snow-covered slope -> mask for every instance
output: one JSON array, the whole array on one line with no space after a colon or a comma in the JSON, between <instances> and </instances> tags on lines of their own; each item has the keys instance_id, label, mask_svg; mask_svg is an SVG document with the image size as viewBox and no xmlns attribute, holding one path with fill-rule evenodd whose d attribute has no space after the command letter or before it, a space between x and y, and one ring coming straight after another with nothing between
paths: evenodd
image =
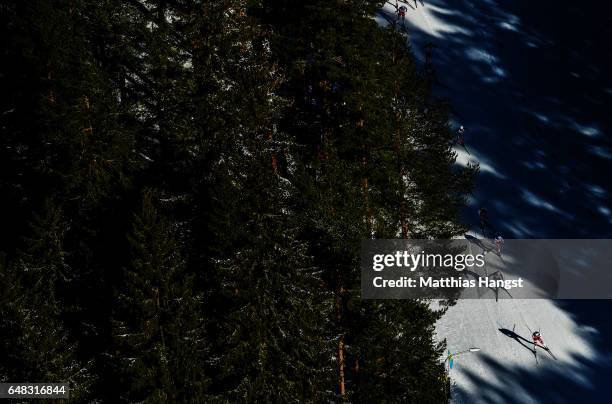
<instances>
[{"instance_id":1,"label":"snow-covered slope","mask_svg":"<svg viewBox=\"0 0 612 404\"><path fill-rule=\"evenodd\" d=\"M612 71L607 49L597 38L610 38L609 11L602 10L599 4L514 1L477 0L458 2L449 0L409 1L405 25L414 54L423 62L425 45L433 45L432 60L438 80L437 91L440 96L449 98L454 109L453 125L466 125L466 145L471 154L459 149L457 163L479 162L481 171L471 208L464 219L474 225L474 234L479 236L477 208L486 205L493 225L507 238L610 238L612 225L611 199L612 147L608 137L612 118L606 108L612 101L612 85L606 73ZM569 402L606 402L612 376L612 327L608 324L612 311L612 301L593 301L510 300L461 300L437 324L437 337L446 339L450 352L462 351L475 345L482 351L459 356L451 373L453 402ZM539 329L558 361L541 351L536 357L520 337L530 340L530 330ZM386 5L377 18L382 26L397 18L393 1Z\"/></svg>"}]
</instances>

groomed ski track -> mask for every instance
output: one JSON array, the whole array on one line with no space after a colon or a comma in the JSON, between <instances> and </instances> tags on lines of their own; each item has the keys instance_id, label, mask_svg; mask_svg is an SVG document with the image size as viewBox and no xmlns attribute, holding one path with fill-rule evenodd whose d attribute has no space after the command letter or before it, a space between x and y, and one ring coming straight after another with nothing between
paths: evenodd
<instances>
[{"instance_id":1,"label":"groomed ski track","mask_svg":"<svg viewBox=\"0 0 612 404\"><path fill-rule=\"evenodd\" d=\"M416 1L398 2L407 6L405 26L413 53L423 63L426 43L434 44L432 59L438 80L437 93L452 102L454 126L466 125L466 145L472 154L456 148L458 164L479 163L481 171L471 205L464 218L473 228L472 235L479 236L477 209L482 205L488 209L492 224L507 238L610 238L612 225L611 200L612 149L609 136L612 123L608 105L612 105L612 84L606 72L612 71L607 44L611 34L610 10L593 1L584 3L477 0L468 1ZM450 373L453 403L575 403L608 402L612 376L612 301L494 300L460 300L436 325L438 339L445 339L451 353L477 346L482 351L458 356ZM537 360L525 341L509 336L499 329L513 330L528 341L532 330L538 329L558 360L553 360L544 350L538 349ZM395 1L389 1L375 18L383 27L396 18Z\"/></svg>"}]
</instances>

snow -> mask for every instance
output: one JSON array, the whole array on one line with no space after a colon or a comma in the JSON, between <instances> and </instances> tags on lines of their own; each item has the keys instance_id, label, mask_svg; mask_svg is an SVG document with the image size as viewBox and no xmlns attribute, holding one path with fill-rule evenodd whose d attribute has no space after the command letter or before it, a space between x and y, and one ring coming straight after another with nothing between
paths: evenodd
<instances>
[{"instance_id":1,"label":"snow","mask_svg":"<svg viewBox=\"0 0 612 404\"><path fill-rule=\"evenodd\" d=\"M466 222L472 224L474 236L479 236L476 209L485 205L492 214L491 220L506 238L609 238L611 234L609 200L612 184L607 175L612 172L612 147L606 137L612 123L606 107L612 86L605 74L612 66L606 48L597 49L589 36L596 32L609 37L609 28L595 29L604 24L607 11L592 7L559 5L549 0L538 2L493 0L456 2L448 0L424 0L424 4L409 1L405 24L415 57L423 64L425 44L434 43L432 60L439 80L438 95L450 99L453 109L452 125L466 125L466 146L471 154L457 147L457 165L479 162L481 170L470 208L464 213ZM612 327L608 322L612 301L494 300L459 300L436 325L436 335L441 340L445 339L451 353L478 346L482 351L458 356L450 373L453 403L501 402L537 403L542 402L605 402L612 368ZM531 330L539 329L558 361L539 349L536 357L528 348L499 330L513 330L521 337L531 341ZM394 4L387 3L375 19L382 26L395 19Z\"/></svg>"},{"instance_id":2,"label":"snow","mask_svg":"<svg viewBox=\"0 0 612 404\"><path fill-rule=\"evenodd\" d=\"M557 370L562 366L569 368L581 368L581 362L576 358L581 357L592 361L598 359L596 350L586 342L582 335L593 332L593 329L583 329L567 314L555 306L554 302L547 300L508 300L461 300L457 306L451 308L437 326L437 334L439 338L446 338L451 352L473 346L481 348L480 353L463 355L456 359L454 368L450 372L453 384L454 402L478 402L482 397L479 390L479 381L483 379L512 393L514 399L521 402L532 402L537 401L522 388L519 381L509 385L509 380L499 378L490 363L492 359L501 366L508 368L518 368L525 371L544 372ZM538 351L538 364L533 353L526 348L500 332L502 328L514 331L529 341L532 330L539 328L545 341L561 363L557 363L542 350Z\"/></svg>"}]
</instances>

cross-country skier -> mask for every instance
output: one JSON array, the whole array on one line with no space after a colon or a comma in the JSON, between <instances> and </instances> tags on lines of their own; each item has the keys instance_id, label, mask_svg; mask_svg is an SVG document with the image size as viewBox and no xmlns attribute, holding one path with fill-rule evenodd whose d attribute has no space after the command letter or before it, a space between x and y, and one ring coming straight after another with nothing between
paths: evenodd
<instances>
[{"instance_id":1,"label":"cross-country skier","mask_svg":"<svg viewBox=\"0 0 612 404\"><path fill-rule=\"evenodd\" d=\"M400 6L398 10L399 17L403 19L404 19L406 14L407 8L404 6Z\"/></svg>"},{"instance_id":2,"label":"cross-country skier","mask_svg":"<svg viewBox=\"0 0 612 404\"><path fill-rule=\"evenodd\" d=\"M534 346L534 350L533 351L535 355L537 347L539 347L544 350L555 360L557 360L557 357L552 353L550 349L544 342L541 336L539 331L536 331L532 333L532 337ZM537 361L537 356L536 359Z\"/></svg>"},{"instance_id":3,"label":"cross-country skier","mask_svg":"<svg viewBox=\"0 0 612 404\"><path fill-rule=\"evenodd\" d=\"M479 216L480 220L480 225L483 236L484 237L486 237L485 230L487 226L488 228L488 213L486 209L487 208L481 207L478 211Z\"/></svg>"},{"instance_id":4,"label":"cross-country skier","mask_svg":"<svg viewBox=\"0 0 612 404\"><path fill-rule=\"evenodd\" d=\"M461 125L457 132L457 142L463 146L465 147L464 139L465 129L463 125Z\"/></svg>"},{"instance_id":5,"label":"cross-country skier","mask_svg":"<svg viewBox=\"0 0 612 404\"><path fill-rule=\"evenodd\" d=\"M432 63L432 54L433 48L437 47L431 42L429 42L424 46L425 54L425 64L427 65L431 65Z\"/></svg>"},{"instance_id":6,"label":"cross-country skier","mask_svg":"<svg viewBox=\"0 0 612 404\"><path fill-rule=\"evenodd\" d=\"M535 346L539 346L543 348L546 348L546 345L543 340L541 336L539 331L534 331L532 335L533 342Z\"/></svg>"},{"instance_id":7,"label":"cross-country skier","mask_svg":"<svg viewBox=\"0 0 612 404\"><path fill-rule=\"evenodd\" d=\"M501 250L504 243L504 240L501 235L497 235L494 240L497 251L498 254L501 255Z\"/></svg>"}]
</instances>

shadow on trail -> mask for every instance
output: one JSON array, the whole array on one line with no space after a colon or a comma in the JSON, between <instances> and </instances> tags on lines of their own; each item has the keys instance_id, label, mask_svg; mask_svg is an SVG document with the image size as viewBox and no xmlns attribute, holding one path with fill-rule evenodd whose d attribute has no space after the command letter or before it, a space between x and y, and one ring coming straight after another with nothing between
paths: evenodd
<instances>
[{"instance_id":1,"label":"shadow on trail","mask_svg":"<svg viewBox=\"0 0 612 404\"><path fill-rule=\"evenodd\" d=\"M549 362L552 366L543 365L523 366L509 366L500 358L485 354L479 357L496 378L481 375L466 369L465 373L468 378L480 388L477 401L469 392L462 391L460 386L454 386L453 393L459 402L514 403L532 402L561 404L566 403L601 403L606 402L607 393L599 391L594 386L609 384L609 369L600 361L577 356L571 358L572 363L559 366L553 361ZM498 384L499 379L504 382Z\"/></svg>"},{"instance_id":2,"label":"shadow on trail","mask_svg":"<svg viewBox=\"0 0 612 404\"><path fill-rule=\"evenodd\" d=\"M523 337L517 334L513 331L508 329L502 328L497 329L503 334L508 337L513 339L516 341L535 355L535 348L532 348L525 344L523 341L527 343L527 344L534 345L534 343Z\"/></svg>"},{"instance_id":3,"label":"shadow on trail","mask_svg":"<svg viewBox=\"0 0 612 404\"><path fill-rule=\"evenodd\" d=\"M464 234L465 239L469 241L470 243L474 244L483 250L483 252L487 252L491 250L492 250L492 248L488 246L485 245L482 240L475 237L466 233L467 234Z\"/></svg>"},{"instance_id":4,"label":"shadow on trail","mask_svg":"<svg viewBox=\"0 0 612 404\"><path fill-rule=\"evenodd\" d=\"M431 61L441 85L436 87L438 95L449 100L454 110L453 131L460 124L466 127L465 140L472 154L458 164L474 161L480 164L480 173L470 208L463 213L464 220L478 229L478 206L486 206L496 229L506 238L612 238L612 209L609 202L612 198L612 115L608 112L612 99L612 59L608 38L612 37L612 5L594 0L560 4L551 0L534 1L520 0L510 2L499 0L453 2L448 0L428 0L426 4L426 17L416 17L417 10L410 10L406 18L411 48L419 60L425 61L426 44L433 44ZM590 357L573 354L555 367L506 366L502 358L482 355L487 374L482 375L466 370L467 376L478 389L478 400L484 402L606 402L612 368L612 323L608 320L612 307L612 300L590 301L558 300L554 303L572 317L578 334L595 353ZM474 391L463 394L464 402L475 402Z\"/></svg>"}]
</instances>

